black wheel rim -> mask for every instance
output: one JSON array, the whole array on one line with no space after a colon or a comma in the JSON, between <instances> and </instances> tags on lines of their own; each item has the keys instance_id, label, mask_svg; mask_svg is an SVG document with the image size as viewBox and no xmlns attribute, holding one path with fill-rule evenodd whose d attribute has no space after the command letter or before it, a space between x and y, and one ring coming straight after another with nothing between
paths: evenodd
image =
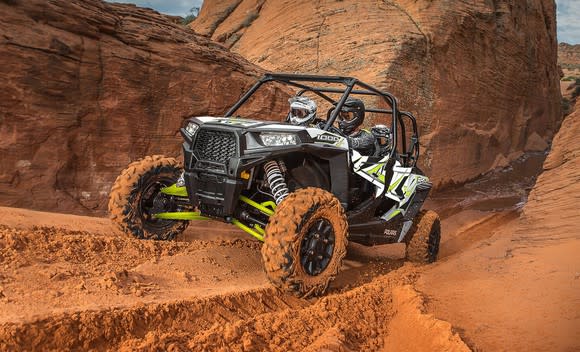
<instances>
[{"instance_id":1,"label":"black wheel rim","mask_svg":"<svg viewBox=\"0 0 580 352\"><path fill-rule=\"evenodd\" d=\"M161 189L174 183L173 179L166 176L156 175L147 180L140 197L138 207L142 223L146 229L155 231L164 229L174 224L174 220L156 219L153 215L157 213L172 211L169 197L162 193L161 194Z\"/></svg>"},{"instance_id":2,"label":"black wheel rim","mask_svg":"<svg viewBox=\"0 0 580 352\"><path fill-rule=\"evenodd\" d=\"M325 270L329 264L333 255L335 243L335 234L331 223L325 219L318 219L309 227L301 243L300 256L300 261L304 270L308 275L315 276L319 274Z\"/></svg>"},{"instance_id":3,"label":"black wheel rim","mask_svg":"<svg viewBox=\"0 0 580 352\"><path fill-rule=\"evenodd\" d=\"M440 239L440 229L436 228L437 229L432 229L429 240L428 245L428 251L429 257L431 261L435 261L437 259L439 247Z\"/></svg>"}]
</instances>

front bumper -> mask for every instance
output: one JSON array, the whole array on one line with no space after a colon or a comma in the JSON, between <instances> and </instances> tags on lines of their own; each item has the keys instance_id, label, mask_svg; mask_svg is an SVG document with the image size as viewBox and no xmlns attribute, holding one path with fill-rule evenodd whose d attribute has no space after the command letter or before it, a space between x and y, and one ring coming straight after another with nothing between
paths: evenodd
<instances>
[{"instance_id":1,"label":"front bumper","mask_svg":"<svg viewBox=\"0 0 580 352\"><path fill-rule=\"evenodd\" d=\"M226 219L231 218L234 214L236 204L243 186L243 181L232 179L222 175L212 174L197 170L185 171L185 178L186 186L191 203L199 208L202 215L218 218L222 218Z\"/></svg>"},{"instance_id":2,"label":"front bumper","mask_svg":"<svg viewBox=\"0 0 580 352\"><path fill-rule=\"evenodd\" d=\"M237 201L245 182L237 177L238 173L240 142L240 133L234 129L222 128L205 129L201 128L193 140L186 139L183 145L184 157L184 178L190 202L199 209L202 215L229 220L233 217Z\"/></svg>"}]
</instances>

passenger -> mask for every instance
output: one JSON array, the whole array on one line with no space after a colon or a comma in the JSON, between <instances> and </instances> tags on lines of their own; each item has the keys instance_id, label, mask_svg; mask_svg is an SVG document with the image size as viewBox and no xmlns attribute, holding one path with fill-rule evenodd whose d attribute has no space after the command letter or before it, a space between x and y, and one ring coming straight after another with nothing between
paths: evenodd
<instances>
[{"instance_id":1,"label":"passenger","mask_svg":"<svg viewBox=\"0 0 580 352\"><path fill-rule=\"evenodd\" d=\"M373 155L377 141L373 133L365 129L357 130L364 121L365 113L365 107L362 100L353 98L348 98L344 104L338 116L339 123L338 124L340 131L347 137L350 147L363 155Z\"/></svg>"}]
</instances>

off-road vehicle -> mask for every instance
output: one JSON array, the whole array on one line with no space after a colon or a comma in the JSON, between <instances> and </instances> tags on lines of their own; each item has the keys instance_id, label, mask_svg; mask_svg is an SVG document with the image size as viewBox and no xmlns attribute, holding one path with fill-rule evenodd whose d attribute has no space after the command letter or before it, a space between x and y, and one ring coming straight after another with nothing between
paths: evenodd
<instances>
[{"instance_id":1,"label":"off-road vehicle","mask_svg":"<svg viewBox=\"0 0 580 352\"><path fill-rule=\"evenodd\" d=\"M191 220L210 219L235 225L263 243L261 252L267 277L278 287L304 295L322 295L338 271L347 249L347 240L366 245L404 242L407 246L407 259L427 263L436 260L440 237L440 222L436 213L420 210L432 185L416 164L419 157L419 139L415 117L409 112L400 111L397 100L393 95L350 77L279 74L266 74L221 117L190 117L180 131L183 137L183 164L173 158L156 155L146 157L129 165L116 180L110 195L109 210L113 220L125 232L139 239L171 240L185 230ZM247 119L234 115L264 84L282 84L295 91L296 96L311 95L329 107L324 119L315 126L298 126L287 123ZM375 107L366 108L367 116L384 123L371 129L376 141L373 152L366 156L349 146L349 138L334 124L341 110L351 95L374 101ZM270 116L270 120L281 120L281 116Z\"/></svg>"}]
</instances>

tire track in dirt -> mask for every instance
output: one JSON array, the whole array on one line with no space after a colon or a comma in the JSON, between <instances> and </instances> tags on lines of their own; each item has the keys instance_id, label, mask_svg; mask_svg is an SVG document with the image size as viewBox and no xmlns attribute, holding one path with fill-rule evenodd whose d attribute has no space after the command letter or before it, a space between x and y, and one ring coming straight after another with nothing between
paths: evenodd
<instances>
[{"instance_id":1,"label":"tire track in dirt","mask_svg":"<svg viewBox=\"0 0 580 352\"><path fill-rule=\"evenodd\" d=\"M118 308L93 311L82 311L57 315L27 323L5 323L0 326L0 350L12 350L16 349L33 350L86 350L90 349L107 350L127 339L141 339L154 332L197 331L262 314L284 308L295 308L308 304L291 296L282 296L274 288L267 288L221 296L215 296L202 299L184 300L168 303L140 305L129 308Z\"/></svg>"},{"instance_id":2,"label":"tire track in dirt","mask_svg":"<svg viewBox=\"0 0 580 352\"><path fill-rule=\"evenodd\" d=\"M209 297L202 299L189 299L166 303L139 305L134 307L109 309L61 314L26 323L5 323L0 326L0 350L120 350L124 351L145 350L186 350L205 351L226 348L236 350L261 350L284 351L325 346L336 344L352 350L376 350L382 345L390 317L395 313L392 304L392 287L412 283L416 278L416 267L408 265L398 271L378 278L369 283L351 290L317 299L305 300L284 294L271 287L243 292Z\"/></svg>"},{"instance_id":3,"label":"tire track in dirt","mask_svg":"<svg viewBox=\"0 0 580 352\"><path fill-rule=\"evenodd\" d=\"M408 263L396 271L377 277L371 282L347 291L330 295L317 299L304 300L285 294L271 287L238 293L165 303L95 311L86 311L57 315L29 323L9 323L0 325L0 350L22 349L27 350L95 350L140 351L160 350L175 351L211 351L226 350L249 351L263 350L276 351L302 350L307 351L332 350L349 351L378 350L397 346L416 347L420 346L442 350L465 351L469 350L448 323L436 319L423 313L424 308L422 298L410 287L419 277L420 267ZM409 345L409 336L414 342Z\"/></svg>"},{"instance_id":4,"label":"tire track in dirt","mask_svg":"<svg viewBox=\"0 0 580 352\"><path fill-rule=\"evenodd\" d=\"M160 342L171 341L177 347L202 351L226 349L250 351L264 350L273 351L314 350L330 348L334 345L340 349L358 351L379 350L383 345L384 338L388 331L388 324L395 312L392 300L392 289L403 284L410 284L416 280L416 267L409 264L395 272L375 278L372 282L341 293L330 295L318 299L310 300L311 304L297 309L287 309L271 312L221 325L216 325L204 331L164 337L156 340L158 347ZM153 346L142 343L136 344L131 340L124 345L130 349L147 349Z\"/></svg>"}]
</instances>

